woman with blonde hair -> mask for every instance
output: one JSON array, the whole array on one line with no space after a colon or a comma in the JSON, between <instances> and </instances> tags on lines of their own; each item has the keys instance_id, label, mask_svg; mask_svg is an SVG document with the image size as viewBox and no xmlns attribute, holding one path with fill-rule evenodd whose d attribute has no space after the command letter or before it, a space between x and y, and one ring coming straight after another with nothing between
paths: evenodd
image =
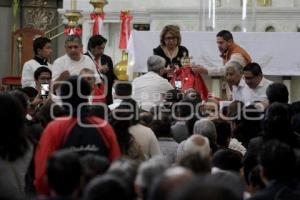
<instances>
[{"instance_id":1,"label":"woman with blonde hair","mask_svg":"<svg viewBox=\"0 0 300 200\"><path fill-rule=\"evenodd\" d=\"M154 56L155 55L157 55L162 57L166 60L166 64L165 66L171 69L175 67L176 66L181 67L181 60L184 56L188 56L189 54L187 47L181 46L181 40L180 29L178 26L174 25L168 25L163 28L163 29L160 35L160 44L157 48L153 49Z\"/></svg>"}]
</instances>

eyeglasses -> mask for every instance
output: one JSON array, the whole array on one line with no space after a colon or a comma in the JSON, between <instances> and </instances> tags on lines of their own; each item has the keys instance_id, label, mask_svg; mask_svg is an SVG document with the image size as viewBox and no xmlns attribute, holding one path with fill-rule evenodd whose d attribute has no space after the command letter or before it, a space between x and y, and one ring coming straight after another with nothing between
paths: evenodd
<instances>
[{"instance_id":1,"label":"eyeglasses","mask_svg":"<svg viewBox=\"0 0 300 200\"><path fill-rule=\"evenodd\" d=\"M174 37L165 37L164 40L169 40L167 41L173 40L177 40L177 38L173 36Z\"/></svg>"}]
</instances>

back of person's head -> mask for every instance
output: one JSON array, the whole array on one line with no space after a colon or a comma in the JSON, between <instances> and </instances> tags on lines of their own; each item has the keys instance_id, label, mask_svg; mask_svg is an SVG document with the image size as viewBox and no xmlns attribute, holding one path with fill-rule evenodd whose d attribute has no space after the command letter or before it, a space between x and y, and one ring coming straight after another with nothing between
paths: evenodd
<instances>
[{"instance_id":1,"label":"back of person's head","mask_svg":"<svg viewBox=\"0 0 300 200\"><path fill-rule=\"evenodd\" d=\"M248 63L243 69L244 72L247 71L251 72L253 75L253 76L257 76L262 75L262 70L259 64L254 62L250 63Z\"/></svg>"},{"instance_id":2,"label":"back of person's head","mask_svg":"<svg viewBox=\"0 0 300 200\"><path fill-rule=\"evenodd\" d=\"M82 169L80 161L79 155L73 152L66 150L62 150L57 152L56 152L49 158L47 163L46 172L48 180L48 184L51 190L52 190L59 196L67 197L75 194L79 190L80 186Z\"/></svg>"},{"instance_id":3,"label":"back of person's head","mask_svg":"<svg viewBox=\"0 0 300 200\"><path fill-rule=\"evenodd\" d=\"M88 82L82 78L78 76L72 76L66 80L60 87L60 95L63 102L64 103L71 105L72 109L76 109L78 108L80 104L89 102L88 101L88 97L91 93L91 88ZM77 110L73 110L74 114L76 114Z\"/></svg>"},{"instance_id":4,"label":"back of person's head","mask_svg":"<svg viewBox=\"0 0 300 200\"><path fill-rule=\"evenodd\" d=\"M165 67L165 63L166 63L165 59L161 57L156 55L153 55L149 57L147 61L148 71L149 72L151 71L156 73L160 73L161 69L163 69Z\"/></svg>"},{"instance_id":5,"label":"back of person's head","mask_svg":"<svg viewBox=\"0 0 300 200\"><path fill-rule=\"evenodd\" d=\"M190 102L183 100L181 100L181 101L173 105L175 106L173 108L175 112L174 114L175 114L177 118L182 118L183 120L187 120L194 114L194 110L193 106Z\"/></svg>"},{"instance_id":6,"label":"back of person's head","mask_svg":"<svg viewBox=\"0 0 300 200\"><path fill-rule=\"evenodd\" d=\"M231 129L230 125L227 121L221 120L215 120L213 121L216 128L217 138L217 145L222 148L227 148L229 145L231 137Z\"/></svg>"},{"instance_id":7,"label":"back of person's head","mask_svg":"<svg viewBox=\"0 0 300 200\"><path fill-rule=\"evenodd\" d=\"M157 137L172 137L171 130L171 123L169 117L166 115L162 115L161 119L152 120L154 121L151 124L151 128Z\"/></svg>"},{"instance_id":8,"label":"back of person's head","mask_svg":"<svg viewBox=\"0 0 300 200\"><path fill-rule=\"evenodd\" d=\"M85 190L84 195L84 200L100 200L98 199L105 200L130 200L130 197L127 185L118 177L114 175L110 174L106 174L106 175L99 176L93 179L88 185Z\"/></svg>"},{"instance_id":9,"label":"back of person's head","mask_svg":"<svg viewBox=\"0 0 300 200\"><path fill-rule=\"evenodd\" d=\"M28 107L28 101L29 99L27 95L23 92L21 91L23 90L17 90L19 89L11 91L8 93L10 94L16 98L20 103L22 107L24 114L25 115L26 115Z\"/></svg>"},{"instance_id":10,"label":"back of person's head","mask_svg":"<svg viewBox=\"0 0 300 200\"><path fill-rule=\"evenodd\" d=\"M283 181L287 181L292 179L295 177L296 169L296 158L294 150L288 145L277 140L271 140L266 143L262 148L261 152L259 156L259 162L263 169L263 174L269 181L274 180Z\"/></svg>"},{"instance_id":11,"label":"back of person's head","mask_svg":"<svg viewBox=\"0 0 300 200\"><path fill-rule=\"evenodd\" d=\"M0 140L0 158L10 161L14 161L23 156L27 152L28 148L27 136L24 130L25 114L20 102L17 98L7 93L0 93L0 125L1 129Z\"/></svg>"},{"instance_id":12,"label":"back of person's head","mask_svg":"<svg viewBox=\"0 0 300 200\"><path fill-rule=\"evenodd\" d=\"M171 103L179 102L182 98L182 94L176 89L170 89L172 90L168 90L164 95L164 98L166 102L173 102Z\"/></svg>"},{"instance_id":13,"label":"back of person's head","mask_svg":"<svg viewBox=\"0 0 300 200\"><path fill-rule=\"evenodd\" d=\"M42 73L49 73L50 75L50 79L52 77L52 73L50 69L48 67L42 66L38 68L34 71L34 77L35 81L37 81L39 77Z\"/></svg>"},{"instance_id":14,"label":"back of person's head","mask_svg":"<svg viewBox=\"0 0 300 200\"><path fill-rule=\"evenodd\" d=\"M197 121L196 121L194 125L193 134L199 134L208 138L210 143L216 144L217 139L217 135L216 128L214 124L211 120L205 119L201 119Z\"/></svg>"},{"instance_id":15,"label":"back of person's head","mask_svg":"<svg viewBox=\"0 0 300 200\"><path fill-rule=\"evenodd\" d=\"M234 101L232 102L228 105L228 106L226 114L226 117L228 117L228 119L233 121L237 123L242 119L243 115L242 115L244 108L244 103L240 101Z\"/></svg>"},{"instance_id":16,"label":"back of person's head","mask_svg":"<svg viewBox=\"0 0 300 200\"><path fill-rule=\"evenodd\" d=\"M151 127L154 117L151 112L143 111L145 112L141 112L139 115L139 119L140 119L139 123L145 126L150 127Z\"/></svg>"},{"instance_id":17,"label":"back of person's head","mask_svg":"<svg viewBox=\"0 0 300 200\"><path fill-rule=\"evenodd\" d=\"M292 115L299 114L300 114L300 101L295 101L297 102L293 102L290 107L292 114Z\"/></svg>"},{"instance_id":18,"label":"back of person's head","mask_svg":"<svg viewBox=\"0 0 300 200\"><path fill-rule=\"evenodd\" d=\"M218 32L216 36L218 37L222 37L225 41L233 40L233 37L231 32L227 30L220 30L222 31Z\"/></svg>"},{"instance_id":19,"label":"back of person's head","mask_svg":"<svg viewBox=\"0 0 300 200\"><path fill-rule=\"evenodd\" d=\"M38 92L35 88L31 87L23 87L25 88L21 88L20 91L24 92L29 98L31 100L33 100L38 94Z\"/></svg>"},{"instance_id":20,"label":"back of person's head","mask_svg":"<svg viewBox=\"0 0 300 200\"><path fill-rule=\"evenodd\" d=\"M203 158L207 158L210 157L211 151L209 140L205 137L201 135L192 135L186 140L185 140L179 144L177 151L177 161L180 161L183 157L193 153L199 153Z\"/></svg>"},{"instance_id":21,"label":"back of person's head","mask_svg":"<svg viewBox=\"0 0 300 200\"><path fill-rule=\"evenodd\" d=\"M169 199L172 195L173 193L179 189L184 185L193 179L194 175L191 170L188 169L180 166L176 166L170 168L166 170L162 176L157 178L153 184L150 190L150 192L148 196L149 200L162 200Z\"/></svg>"},{"instance_id":22,"label":"back of person's head","mask_svg":"<svg viewBox=\"0 0 300 200\"><path fill-rule=\"evenodd\" d=\"M68 35L65 40L65 45L69 42L75 42L82 46L82 41L80 36L76 35Z\"/></svg>"},{"instance_id":23,"label":"back of person's head","mask_svg":"<svg viewBox=\"0 0 300 200\"><path fill-rule=\"evenodd\" d=\"M212 161L214 167L216 167L222 170L231 171L238 173L240 173L240 169L242 168L242 155L238 152L234 150L228 149L221 149L214 153Z\"/></svg>"},{"instance_id":24,"label":"back of person's head","mask_svg":"<svg viewBox=\"0 0 300 200\"><path fill-rule=\"evenodd\" d=\"M47 43L51 43L51 40L49 38L43 37L40 37L36 38L33 42L33 50L35 55L39 54L38 53L38 49L43 49L44 47Z\"/></svg>"},{"instance_id":25,"label":"back of person's head","mask_svg":"<svg viewBox=\"0 0 300 200\"><path fill-rule=\"evenodd\" d=\"M203 175L210 174L211 170L211 159L202 157L202 155L198 153L192 153L185 156L184 156L179 160L178 165L179 165L186 168L191 170L194 173L198 175Z\"/></svg>"},{"instance_id":26,"label":"back of person's head","mask_svg":"<svg viewBox=\"0 0 300 200\"><path fill-rule=\"evenodd\" d=\"M130 82L125 82L117 81L114 85L115 92L116 98L122 99L125 98L130 98L130 97L132 93L132 86Z\"/></svg>"},{"instance_id":27,"label":"back of person's head","mask_svg":"<svg viewBox=\"0 0 300 200\"><path fill-rule=\"evenodd\" d=\"M82 166L83 173L84 179L85 184L86 184L95 176L104 174L108 169L110 165L109 160L105 157L94 154L86 154L85 156L80 158L80 159Z\"/></svg>"},{"instance_id":28,"label":"back of person's head","mask_svg":"<svg viewBox=\"0 0 300 200\"><path fill-rule=\"evenodd\" d=\"M191 181L189 182L181 188L174 192L172 196L171 200L223 200L241 200L243 199L241 194L236 194L238 193L234 190L237 185L240 182L236 181L233 181L229 179L229 176L226 180L226 181L222 179L218 179L219 173L218 175L214 174L215 175L209 175L195 178ZM225 182L229 180L231 181L230 185L228 182Z\"/></svg>"},{"instance_id":29,"label":"back of person's head","mask_svg":"<svg viewBox=\"0 0 300 200\"><path fill-rule=\"evenodd\" d=\"M91 36L89 39L88 44L88 49L89 51L97 46L100 46L107 42L107 39L100 35L93 35L95 36Z\"/></svg>"},{"instance_id":30,"label":"back of person's head","mask_svg":"<svg viewBox=\"0 0 300 200\"><path fill-rule=\"evenodd\" d=\"M263 181L261 176L260 175L260 166L258 165L254 167L250 172L248 176L246 182L247 180L247 182L250 187L250 192L253 193L254 193L265 188L265 183Z\"/></svg>"},{"instance_id":31,"label":"back of person's head","mask_svg":"<svg viewBox=\"0 0 300 200\"><path fill-rule=\"evenodd\" d=\"M272 104L266 109L263 123L264 125L264 135L266 139L269 139L276 138L286 142L292 142L294 141L290 141L291 137L291 118L289 109L288 105L276 102Z\"/></svg>"},{"instance_id":32,"label":"back of person's head","mask_svg":"<svg viewBox=\"0 0 300 200\"><path fill-rule=\"evenodd\" d=\"M143 199L146 199L151 186L152 186L156 178L157 177L161 176L170 165L170 164L166 158L167 157L159 156L155 156L144 162L139 166L138 171L135 182L136 187L139 188L139 196L143 197Z\"/></svg>"},{"instance_id":33,"label":"back of person's head","mask_svg":"<svg viewBox=\"0 0 300 200\"><path fill-rule=\"evenodd\" d=\"M288 103L289 99L289 93L287 87L282 83L271 83L273 84L269 85L266 91L267 99L268 97L269 104L276 102L283 103Z\"/></svg>"}]
</instances>

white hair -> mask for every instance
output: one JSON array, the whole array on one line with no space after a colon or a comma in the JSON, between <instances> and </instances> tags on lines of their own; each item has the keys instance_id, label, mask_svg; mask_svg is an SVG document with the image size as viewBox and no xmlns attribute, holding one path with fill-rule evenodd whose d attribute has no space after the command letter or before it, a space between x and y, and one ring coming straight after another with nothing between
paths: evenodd
<instances>
[{"instance_id":1,"label":"white hair","mask_svg":"<svg viewBox=\"0 0 300 200\"><path fill-rule=\"evenodd\" d=\"M158 73L161 71L159 70L165 67L166 60L165 62L165 59L163 57L155 55L153 55L149 57L147 61L148 69L149 72L152 71L156 73Z\"/></svg>"},{"instance_id":2,"label":"white hair","mask_svg":"<svg viewBox=\"0 0 300 200\"><path fill-rule=\"evenodd\" d=\"M195 122L193 130L193 134L199 134L208 138L210 142L215 143L217 139L217 133L216 128L214 124L211 120L205 119L200 119Z\"/></svg>"}]
</instances>

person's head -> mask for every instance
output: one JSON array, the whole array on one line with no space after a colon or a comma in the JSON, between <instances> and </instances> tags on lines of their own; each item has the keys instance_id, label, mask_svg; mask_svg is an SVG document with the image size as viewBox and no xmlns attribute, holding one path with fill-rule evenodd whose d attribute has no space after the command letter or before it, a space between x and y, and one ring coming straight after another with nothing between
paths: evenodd
<instances>
[{"instance_id":1,"label":"person's head","mask_svg":"<svg viewBox=\"0 0 300 200\"><path fill-rule=\"evenodd\" d=\"M194 175L191 170L188 169L180 166L176 166L166 170L163 175L156 180L151 188L149 195L149 200L163 200L170 199L171 195L176 191L180 189L180 188L191 180L193 179Z\"/></svg>"},{"instance_id":2,"label":"person's head","mask_svg":"<svg viewBox=\"0 0 300 200\"><path fill-rule=\"evenodd\" d=\"M267 99L268 97L269 104L276 102L283 103L288 103L289 97L289 93L287 87L282 83L271 83L273 84L269 85L266 91Z\"/></svg>"},{"instance_id":3,"label":"person's head","mask_svg":"<svg viewBox=\"0 0 300 200\"><path fill-rule=\"evenodd\" d=\"M147 111L142 111L144 112L140 112L139 117L140 120L139 123L147 127L150 127L150 129L154 120L154 117L152 113Z\"/></svg>"},{"instance_id":4,"label":"person's head","mask_svg":"<svg viewBox=\"0 0 300 200\"><path fill-rule=\"evenodd\" d=\"M89 183L84 192L84 200L100 200L98 199L105 200L116 200L120 199L125 200L130 200L130 197L127 185L125 184L123 180L116 176L111 174L104 174L106 175L99 176L95 178Z\"/></svg>"},{"instance_id":5,"label":"person's head","mask_svg":"<svg viewBox=\"0 0 300 200\"><path fill-rule=\"evenodd\" d=\"M85 68L80 71L80 76L89 83L90 87L93 88L96 82L95 73L94 71L88 68Z\"/></svg>"},{"instance_id":6,"label":"person's head","mask_svg":"<svg viewBox=\"0 0 300 200\"><path fill-rule=\"evenodd\" d=\"M282 181L287 181L293 179L296 173L296 158L294 150L288 145L281 142L277 140L271 140L264 145L259 156L259 164L261 164L263 177L267 179L269 181L273 180Z\"/></svg>"},{"instance_id":7,"label":"person's head","mask_svg":"<svg viewBox=\"0 0 300 200\"><path fill-rule=\"evenodd\" d=\"M76 35L68 35L65 41L65 49L66 53L70 58L71 60L78 61L81 59L82 49L82 41L80 37Z\"/></svg>"},{"instance_id":8,"label":"person's head","mask_svg":"<svg viewBox=\"0 0 300 200\"><path fill-rule=\"evenodd\" d=\"M243 67L237 62L233 61L226 64L226 72L225 76L227 81L230 85L238 85L243 75Z\"/></svg>"},{"instance_id":9,"label":"person's head","mask_svg":"<svg viewBox=\"0 0 300 200\"><path fill-rule=\"evenodd\" d=\"M88 42L88 49L92 54L93 56L97 58L101 56L102 55L103 55L105 47L107 41L108 40L103 37L104 36L98 35L93 35L95 36L91 36Z\"/></svg>"},{"instance_id":10,"label":"person's head","mask_svg":"<svg viewBox=\"0 0 300 200\"><path fill-rule=\"evenodd\" d=\"M207 138L200 135L192 135L186 140L185 140L179 144L177 151L177 160L179 163L181 159L190 154L196 153L200 154L203 158L209 158L211 154L211 150L209 141Z\"/></svg>"},{"instance_id":11,"label":"person's head","mask_svg":"<svg viewBox=\"0 0 300 200\"><path fill-rule=\"evenodd\" d=\"M226 52L231 44L234 42L233 39L232 33L226 30L221 30L223 31L218 32L216 36L217 36L217 44L220 51L222 53Z\"/></svg>"},{"instance_id":12,"label":"person's head","mask_svg":"<svg viewBox=\"0 0 300 200\"><path fill-rule=\"evenodd\" d=\"M203 175L210 174L211 172L211 158L204 158L201 154L197 153L192 153L183 157L178 161L178 165L190 169L194 173L198 175Z\"/></svg>"},{"instance_id":13,"label":"person's head","mask_svg":"<svg viewBox=\"0 0 300 200\"><path fill-rule=\"evenodd\" d=\"M34 99L38 94L38 92L35 88L31 87L23 87L25 88L20 88L19 90L28 96L30 102L32 102Z\"/></svg>"},{"instance_id":14,"label":"person's head","mask_svg":"<svg viewBox=\"0 0 300 200\"><path fill-rule=\"evenodd\" d=\"M178 26L174 25L168 25L164 27L160 35L160 40L161 46L164 46L168 48L174 48L180 45L181 44L181 40L180 29Z\"/></svg>"},{"instance_id":15,"label":"person's head","mask_svg":"<svg viewBox=\"0 0 300 200\"><path fill-rule=\"evenodd\" d=\"M46 169L46 173L49 187L54 192L55 196L70 197L76 197L77 193L79 192L80 186L81 177L82 169L80 162L79 155L73 152L66 150L60 150L62 151L55 152L48 160Z\"/></svg>"},{"instance_id":16,"label":"person's head","mask_svg":"<svg viewBox=\"0 0 300 200\"><path fill-rule=\"evenodd\" d=\"M216 167L222 170L232 171L237 173L239 174L242 167L242 155L238 152L234 150L228 149L221 149L214 153L212 161L214 167Z\"/></svg>"},{"instance_id":17,"label":"person's head","mask_svg":"<svg viewBox=\"0 0 300 200\"><path fill-rule=\"evenodd\" d=\"M87 103L88 101L88 97L91 93L91 88L88 82L82 78L78 76L72 76L68 79L67 79L65 83L61 84L60 89L60 95L62 99L63 103L69 104L72 108L74 113L72 114L76 114L77 110L77 109L81 103Z\"/></svg>"},{"instance_id":18,"label":"person's head","mask_svg":"<svg viewBox=\"0 0 300 200\"><path fill-rule=\"evenodd\" d=\"M156 73L160 75L163 75L165 72L165 63L166 63L165 59L161 57L156 55L153 55L149 57L147 61L148 71L148 72L152 72L151 71Z\"/></svg>"},{"instance_id":19,"label":"person's head","mask_svg":"<svg viewBox=\"0 0 300 200\"><path fill-rule=\"evenodd\" d=\"M129 82L119 81L115 81L114 87L115 91L116 98L123 99L130 98L132 94L132 84Z\"/></svg>"},{"instance_id":20,"label":"person's head","mask_svg":"<svg viewBox=\"0 0 300 200\"><path fill-rule=\"evenodd\" d=\"M250 87L248 88L254 89L258 86L261 81L263 77L263 74L260 65L258 63L252 62L254 63L248 63L243 69L243 73L246 84Z\"/></svg>"},{"instance_id":21,"label":"person's head","mask_svg":"<svg viewBox=\"0 0 300 200\"><path fill-rule=\"evenodd\" d=\"M109 160L105 157L99 155L93 154L86 154L85 156L80 158L81 163L82 167L83 176L85 185L93 178L98 175L102 175L103 174L108 170L110 165Z\"/></svg>"},{"instance_id":22,"label":"person's head","mask_svg":"<svg viewBox=\"0 0 300 200\"><path fill-rule=\"evenodd\" d=\"M161 118L162 119L157 119L153 120L151 124L151 128L155 134L157 138L162 137L172 137L171 130L171 123L168 115L164 114L163 114Z\"/></svg>"},{"instance_id":23,"label":"person's head","mask_svg":"<svg viewBox=\"0 0 300 200\"><path fill-rule=\"evenodd\" d=\"M34 73L34 77L36 85L41 85L42 83L46 83L50 84L52 78L52 74L51 70L48 67L42 66L38 68L37 68Z\"/></svg>"},{"instance_id":24,"label":"person's head","mask_svg":"<svg viewBox=\"0 0 300 200\"><path fill-rule=\"evenodd\" d=\"M228 148L230 142L231 136L231 128L230 123L227 122L229 121L221 120L215 120L213 121L216 128L217 138L217 145L221 148Z\"/></svg>"},{"instance_id":25,"label":"person's head","mask_svg":"<svg viewBox=\"0 0 300 200\"><path fill-rule=\"evenodd\" d=\"M193 134L198 134L204 136L208 138L210 143L216 144L217 138L216 128L214 124L211 120L205 119L200 119L195 122L193 130Z\"/></svg>"},{"instance_id":26,"label":"person's head","mask_svg":"<svg viewBox=\"0 0 300 200\"><path fill-rule=\"evenodd\" d=\"M28 145L27 136L24 130L25 114L20 101L14 96L10 94L6 93L0 93L0 124L1 128L0 141L0 158L10 161L14 161L24 155L28 149Z\"/></svg>"},{"instance_id":27,"label":"person's head","mask_svg":"<svg viewBox=\"0 0 300 200\"><path fill-rule=\"evenodd\" d=\"M148 194L149 190L155 179L155 177L157 177L161 176L164 172L170 165L170 164L165 157L161 156L155 156L144 162L139 166L138 171L135 182L135 185L138 195L144 199L145 199Z\"/></svg>"},{"instance_id":28,"label":"person's head","mask_svg":"<svg viewBox=\"0 0 300 200\"><path fill-rule=\"evenodd\" d=\"M45 37L37 37L33 42L33 47L34 53L35 55L44 59L49 59L52 53L51 40Z\"/></svg>"}]
</instances>

